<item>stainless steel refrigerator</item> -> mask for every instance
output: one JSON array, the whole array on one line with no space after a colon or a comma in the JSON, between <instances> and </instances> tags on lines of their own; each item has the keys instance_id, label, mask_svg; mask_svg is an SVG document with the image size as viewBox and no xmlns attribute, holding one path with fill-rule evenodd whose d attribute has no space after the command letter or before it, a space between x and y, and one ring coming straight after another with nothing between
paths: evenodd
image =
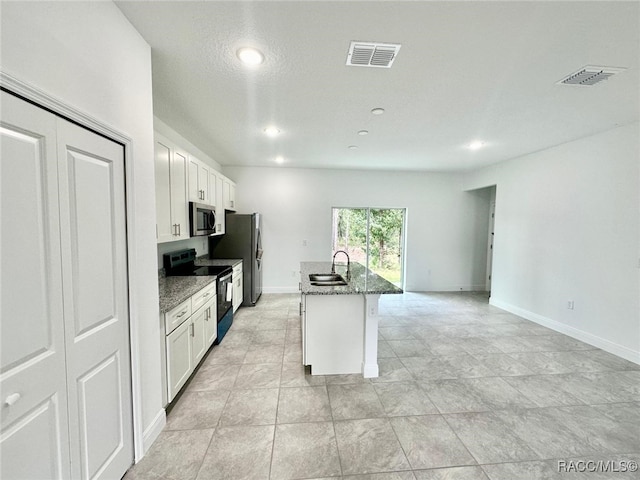
<instances>
[{"instance_id":1,"label":"stainless steel refrigerator","mask_svg":"<svg viewBox=\"0 0 640 480\"><path fill-rule=\"evenodd\" d=\"M214 236L209 238L209 257L216 259L243 259L243 306L255 306L262 292L262 267L261 222L261 217L260 213L244 214L235 214L227 213L225 220L225 234L221 236Z\"/></svg>"}]
</instances>

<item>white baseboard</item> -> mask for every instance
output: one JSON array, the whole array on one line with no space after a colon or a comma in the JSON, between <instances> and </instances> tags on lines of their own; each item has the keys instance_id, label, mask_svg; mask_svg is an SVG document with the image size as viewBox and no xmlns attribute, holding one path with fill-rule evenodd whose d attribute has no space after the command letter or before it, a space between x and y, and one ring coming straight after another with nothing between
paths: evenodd
<instances>
[{"instance_id":1,"label":"white baseboard","mask_svg":"<svg viewBox=\"0 0 640 480\"><path fill-rule=\"evenodd\" d=\"M164 409L160 409L156 416L149 426L145 430L143 434L143 444L144 452L143 456L148 452L150 447L155 441L163 429L166 424L166 413ZM140 461L142 457L136 460Z\"/></svg>"},{"instance_id":2,"label":"white baseboard","mask_svg":"<svg viewBox=\"0 0 640 480\"><path fill-rule=\"evenodd\" d=\"M637 364L640 364L640 351L636 351L624 346L590 333L562 323L496 299L491 296L490 304L509 312L576 339L584 342Z\"/></svg>"},{"instance_id":3,"label":"white baseboard","mask_svg":"<svg viewBox=\"0 0 640 480\"><path fill-rule=\"evenodd\" d=\"M431 285L427 288L424 286L419 286L415 287L411 285L406 286L404 290L406 292L469 292L486 291L486 285L482 284L483 285L453 285L455 286L447 285Z\"/></svg>"},{"instance_id":4,"label":"white baseboard","mask_svg":"<svg viewBox=\"0 0 640 480\"><path fill-rule=\"evenodd\" d=\"M377 363L369 364L363 364L362 370L363 374L363 378L377 378L379 375L379 368Z\"/></svg>"}]
</instances>

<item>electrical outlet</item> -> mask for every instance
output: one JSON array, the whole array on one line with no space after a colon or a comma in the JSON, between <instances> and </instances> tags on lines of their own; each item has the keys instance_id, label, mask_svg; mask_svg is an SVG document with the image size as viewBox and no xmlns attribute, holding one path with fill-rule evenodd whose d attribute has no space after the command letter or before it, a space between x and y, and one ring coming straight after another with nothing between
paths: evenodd
<instances>
[{"instance_id":1,"label":"electrical outlet","mask_svg":"<svg viewBox=\"0 0 640 480\"><path fill-rule=\"evenodd\" d=\"M575 305L573 300L568 300L567 303L567 308L571 310L574 310L574 307Z\"/></svg>"},{"instance_id":2,"label":"electrical outlet","mask_svg":"<svg viewBox=\"0 0 640 480\"><path fill-rule=\"evenodd\" d=\"M305 247L307 246L307 240L305 239L303 240L302 241L302 246Z\"/></svg>"}]
</instances>

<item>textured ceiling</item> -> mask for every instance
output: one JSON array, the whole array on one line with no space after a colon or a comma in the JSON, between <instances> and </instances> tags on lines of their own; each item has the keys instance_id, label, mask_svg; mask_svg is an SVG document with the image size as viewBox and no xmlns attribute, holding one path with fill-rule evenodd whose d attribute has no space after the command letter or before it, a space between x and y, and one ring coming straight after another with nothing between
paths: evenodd
<instances>
[{"instance_id":1,"label":"textured ceiling","mask_svg":"<svg viewBox=\"0 0 640 480\"><path fill-rule=\"evenodd\" d=\"M459 171L492 164L639 120L640 3L634 2L533 2L261 1L115 2L152 48L154 114L222 165L275 166L274 157L282 155L286 165L295 167ZM391 69L349 67L344 65L351 40L399 43L403 45ZM560 86L555 83L587 64L628 68L623 72L593 87ZM235 57L237 48L248 45L258 46L267 59L258 69L246 69ZM283 131L275 140L264 135L263 129L273 123ZM465 147L474 140L485 141L485 147L474 152ZM387 113L376 117L369 112L374 107L384 107ZM370 132L366 137L356 133L364 128Z\"/></svg>"}]
</instances>

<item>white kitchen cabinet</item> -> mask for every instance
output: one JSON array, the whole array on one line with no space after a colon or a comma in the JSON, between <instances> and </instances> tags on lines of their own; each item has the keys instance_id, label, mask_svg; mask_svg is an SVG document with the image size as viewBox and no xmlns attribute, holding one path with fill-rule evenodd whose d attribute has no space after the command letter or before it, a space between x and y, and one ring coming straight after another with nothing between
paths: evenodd
<instances>
[{"instance_id":1,"label":"white kitchen cabinet","mask_svg":"<svg viewBox=\"0 0 640 480\"><path fill-rule=\"evenodd\" d=\"M167 402L171 402L194 371L209 349L217 338L217 322L216 307L217 303L216 286L214 282L193 295L169 311L164 314L165 336L165 362Z\"/></svg>"},{"instance_id":2,"label":"white kitchen cabinet","mask_svg":"<svg viewBox=\"0 0 640 480\"><path fill-rule=\"evenodd\" d=\"M217 300L215 296L205 305L204 309L206 310L205 325L205 335L207 348L211 347L215 341L217 337Z\"/></svg>"},{"instance_id":3,"label":"white kitchen cabinet","mask_svg":"<svg viewBox=\"0 0 640 480\"><path fill-rule=\"evenodd\" d=\"M187 155L166 139L156 133L155 146L155 168L157 231L157 242L162 243L190 238L189 231L187 201L187 172L188 164Z\"/></svg>"},{"instance_id":4,"label":"white kitchen cabinet","mask_svg":"<svg viewBox=\"0 0 640 480\"><path fill-rule=\"evenodd\" d=\"M242 263L240 263L233 267L232 279L233 287L233 297L232 301L234 314L243 302L243 267Z\"/></svg>"},{"instance_id":5,"label":"white kitchen cabinet","mask_svg":"<svg viewBox=\"0 0 640 480\"><path fill-rule=\"evenodd\" d=\"M207 303L216 296L217 291L215 281L213 283L199 291L191 297L192 307L192 311L194 312Z\"/></svg>"},{"instance_id":6,"label":"white kitchen cabinet","mask_svg":"<svg viewBox=\"0 0 640 480\"><path fill-rule=\"evenodd\" d=\"M302 324L303 352L303 360L305 365L311 365L311 373L315 375L336 374L351 374L362 373L364 353L364 322L365 310L364 295L303 295L302 303L303 307Z\"/></svg>"},{"instance_id":7,"label":"white kitchen cabinet","mask_svg":"<svg viewBox=\"0 0 640 480\"><path fill-rule=\"evenodd\" d=\"M306 359L306 304L305 300L307 295L301 294L301 298L299 306L300 320L301 331L302 345L302 349L303 365L309 365Z\"/></svg>"},{"instance_id":8,"label":"white kitchen cabinet","mask_svg":"<svg viewBox=\"0 0 640 480\"><path fill-rule=\"evenodd\" d=\"M236 186L234 182L229 179L225 177L223 184L223 205L226 210L236 211L235 188Z\"/></svg>"},{"instance_id":9,"label":"white kitchen cabinet","mask_svg":"<svg viewBox=\"0 0 640 480\"><path fill-rule=\"evenodd\" d=\"M209 177L208 188L210 202L208 203L213 206L218 206L217 185L217 179L220 174L211 168L209 171Z\"/></svg>"},{"instance_id":10,"label":"white kitchen cabinet","mask_svg":"<svg viewBox=\"0 0 640 480\"><path fill-rule=\"evenodd\" d=\"M167 367L166 371L168 391L168 400L171 401L186 382L193 370L193 361L191 331L191 321L185 321L166 337L166 349Z\"/></svg>"},{"instance_id":11,"label":"white kitchen cabinet","mask_svg":"<svg viewBox=\"0 0 640 480\"><path fill-rule=\"evenodd\" d=\"M216 235L221 235L225 233L225 219L224 196L223 192L224 188L224 180L222 175L218 175L216 179L216 191L217 195L216 208Z\"/></svg>"},{"instance_id":12,"label":"white kitchen cabinet","mask_svg":"<svg viewBox=\"0 0 640 480\"><path fill-rule=\"evenodd\" d=\"M208 345L206 343L206 320L208 312L203 306L193 314L190 320L191 322L191 341L192 345L191 349L192 359L192 363L195 368L203 357L208 349Z\"/></svg>"},{"instance_id":13,"label":"white kitchen cabinet","mask_svg":"<svg viewBox=\"0 0 640 480\"><path fill-rule=\"evenodd\" d=\"M189 298L165 314L165 330L166 334L170 333L177 327L182 324L185 320L191 316L192 311L191 298Z\"/></svg>"},{"instance_id":14,"label":"white kitchen cabinet","mask_svg":"<svg viewBox=\"0 0 640 480\"><path fill-rule=\"evenodd\" d=\"M201 161L164 137L160 133L155 133L156 203L157 227L157 243L163 243L190 238L189 225L189 202L200 203L216 207L216 235L223 235L225 231L225 210L236 211L236 184L209 165Z\"/></svg>"},{"instance_id":15,"label":"white kitchen cabinet","mask_svg":"<svg viewBox=\"0 0 640 480\"><path fill-rule=\"evenodd\" d=\"M189 201L210 205L214 204L210 195L209 186L209 181L210 167L192 156L189 156L188 181L188 195Z\"/></svg>"}]
</instances>

